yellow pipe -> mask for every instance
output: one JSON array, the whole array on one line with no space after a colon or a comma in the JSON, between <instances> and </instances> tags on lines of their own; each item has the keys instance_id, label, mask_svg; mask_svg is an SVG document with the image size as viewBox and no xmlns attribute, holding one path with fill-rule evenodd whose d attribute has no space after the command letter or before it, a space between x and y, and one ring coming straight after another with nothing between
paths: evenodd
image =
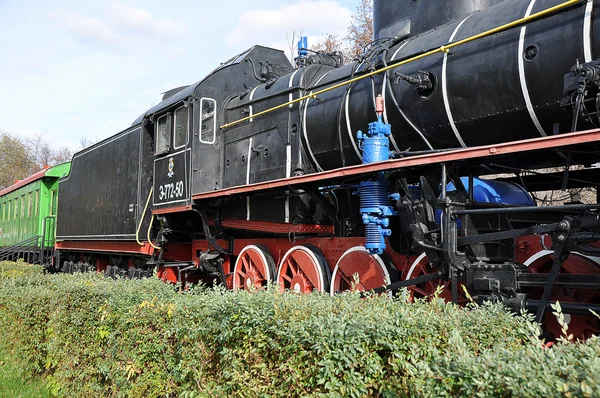
<instances>
[{"instance_id":1,"label":"yellow pipe","mask_svg":"<svg viewBox=\"0 0 600 398\"><path fill-rule=\"evenodd\" d=\"M155 215L153 214L150 222L149 225L147 233L147 239L149 244L155 249L160 250L161 248L161 247L154 245L151 240L151 231L152 225L154 221Z\"/></svg>"},{"instance_id":2,"label":"yellow pipe","mask_svg":"<svg viewBox=\"0 0 600 398\"><path fill-rule=\"evenodd\" d=\"M139 239L139 234L143 221L153 193L153 187L151 187L145 206L141 217L140 222L136 230L136 241L140 246L144 246L144 242L143 244Z\"/></svg>"},{"instance_id":3,"label":"yellow pipe","mask_svg":"<svg viewBox=\"0 0 600 398\"><path fill-rule=\"evenodd\" d=\"M448 53L450 49L475 41L529 22L568 7L582 2L584 0L570 0L558 5L501 26L467 38L442 46L438 48L383 68L337 84L293 100L254 114L220 126L221 129L225 129L272 112L311 98L315 98L319 95L348 85L364 79L410 63L442 52Z\"/></svg>"}]
</instances>

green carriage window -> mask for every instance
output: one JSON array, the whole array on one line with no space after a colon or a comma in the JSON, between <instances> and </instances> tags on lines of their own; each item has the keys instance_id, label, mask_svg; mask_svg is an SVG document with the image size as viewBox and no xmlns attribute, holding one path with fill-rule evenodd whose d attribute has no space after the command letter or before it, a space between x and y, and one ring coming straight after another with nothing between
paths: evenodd
<instances>
[{"instance_id":1,"label":"green carriage window","mask_svg":"<svg viewBox=\"0 0 600 398\"><path fill-rule=\"evenodd\" d=\"M174 145L174 149L180 148L186 145L187 141L188 131L188 107L179 107L175 112L175 116Z\"/></svg>"},{"instance_id":2,"label":"green carriage window","mask_svg":"<svg viewBox=\"0 0 600 398\"><path fill-rule=\"evenodd\" d=\"M18 220L17 219L18 211L18 203L19 199L17 196L14 201L14 221Z\"/></svg>"},{"instance_id":3,"label":"green carriage window","mask_svg":"<svg viewBox=\"0 0 600 398\"><path fill-rule=\"evenodd\" d=\"M32 192L29 192L28 195L28 203L27 218L31 218L32 214L32 208L33 204L32 197Z\"/></svg>"},{"instance_id":4,"label":"green carriage window","mask_svg":"<svg viewBox=\"0 0 600 398\"><path fill-rule=\"evenodd\" d=\"M56 190L52 190L51 192L50 201L50 215L56 215L57 209L57 192Z\"/></svg>"},{"instance_id":5,"label":"green carriage window","mask_svg":"<svg viewBox=\"0 0 600 398\"><path fill-rule=\"evenodd\" d=\"M36 218L38 216L39 200L39 196L40 192L39 189L35 191L35 197L34 214Z\"/></svg>"},{"instance_id":6,"label":"green carriage window","mask_svg":"<svg viewBox=\"0 0 600 398\"><path fill-rule=\"evenodd\" d=\"M25 195L22 195L21 198L21 219L24 219L25 217L25 212L26 202Z\"/></svg>"}]
</instances>

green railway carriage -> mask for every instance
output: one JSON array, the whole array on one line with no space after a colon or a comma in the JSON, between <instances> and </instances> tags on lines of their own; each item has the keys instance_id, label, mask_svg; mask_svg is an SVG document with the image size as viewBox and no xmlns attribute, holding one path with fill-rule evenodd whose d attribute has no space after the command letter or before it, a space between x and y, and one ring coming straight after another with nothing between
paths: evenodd
<instances>
[{"instance_id":1,"label":"green railway carriage","mask_svg":"<svg viewBox=\"0 0 600 398\"><path fill-rule=\"evenodd\" d=\"M58 200L58 180L70 172L70 162L59 165L46 168L0 191L0 259L13 259L23 257L30 261L42 261L44 251L53 249L55 241L56 219Z\"/></svg>"}]
</instances>

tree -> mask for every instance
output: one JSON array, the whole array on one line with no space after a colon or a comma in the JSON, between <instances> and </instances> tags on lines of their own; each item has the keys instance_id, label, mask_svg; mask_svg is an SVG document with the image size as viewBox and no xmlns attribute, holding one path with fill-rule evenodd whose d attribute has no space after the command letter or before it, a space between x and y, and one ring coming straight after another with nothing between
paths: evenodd
<instances>
[{"instance_id":1,"label":"tree","mask_svg":"<svg viewBox=\"0 0 600 398\"><path fill-rule=\"evenodd\" d=\"M44 140L44 133L38 133L32 138L24 138L22 142L27 149L30 159L36 164L38 169L41 169L46 166L52 166L66 162L70 160L72 156L72 151L66 146L56 149L51 148L47 141Z\"/></svg>"},{"instance_id":2,"label":"tree","mask_svg":"<svg viewBox=\"0 0 600 398\"><path fill-rule=\"evenodd\" d=\"M316 45L311 46L311 51L322 51L327 53L331 53L337 51L342 51L344 46L343 42L338 35L326 34L324 41Z\"/></svg>"},{"instance_id":3,"label":"tree","mask_svg":"<svg viewBox=\"0 0 600 398\"><path fill-rule=\"evenodd\" d=\"M0 132L0 188L5 188L11 185L17 180L23 179L37 171L38 167L31 157L27 147L23 143L20 139L6 132Z\"/></svg>"},{"instance_id":4,"label":"tree","mask_svg":"<svg viewBox=\"0 0 600 398\"><path fill-rule=\"evenodd\" d=\"M374 34L373 25L373 0L360 0L360 2L355 13L352 17L351 24L348 30L348 36L346 37L349 47L348 58L359 58L362 54L364 48L373 41Z\"/></svg>"},{"instance_id":5,"label":"tree","mask_svg":"<svg viewBox=\"0 0 600 398\"><path fill-rule=\"evenodd\" d=\"M33 138L22 137L18 137L6 132L0 131L0 190L13 184L17 180L21 180L48 166L52 166L70 161L72 157L72 151L66 146L56 149L51 148L47 141L44 140L43 133L36 134Z\"/></svg>"},{"instance_id":6,"label":"tree","mask_svg":"<svg viewBox=\"0 0 600 398\"><path fill-rule=\"evenodd\" d=\"M310 48L314 51L334 52L337 51L344 54L346 62L350 62L361 57L366 46L372 42L374 34L373 25L373 0L361 0L350 22L348 33L345 37L341 38L337 35L330 34L326 34L323 42Z\"/></svg>"},{"instance_id":7,"label":"tree","mask_svg":"<svg viewBox=\"0 0 600 398\"><path fill-rule=\"evenodd\" d=\"M289 54L291 64L293 65L295 64L295 60L297 53L297 47L299 39L302 37L302 29L300 32L298 36L296 36L296 32L294 29L291 35L287 33L286 34L286 39L290 53Z\"/></svg>"}]
</instances>

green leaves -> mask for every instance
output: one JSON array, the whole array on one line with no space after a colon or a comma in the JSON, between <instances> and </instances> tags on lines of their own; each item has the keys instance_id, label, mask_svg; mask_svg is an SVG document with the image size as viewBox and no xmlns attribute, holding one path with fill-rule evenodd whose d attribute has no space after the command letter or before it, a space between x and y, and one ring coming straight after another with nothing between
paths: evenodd
<instances>
[{"instance_id":1,"label":"green leaves","mask_svg":"<svg viewBox=\"0 0 600 398\"><path fill-rule=\"evenodd\" d=\"M393 299L386 296L372 296L365 299L355 292L337 296L281 294L275 286L264 292L229 292L221 288L198 288L177 294L172 287L157 280L114 280L90 274L68 275L32 275L0 280L0 333L20 351L29 364L28 372L42 375L58 396L199 397L286 397L325 396L329 397L462 396L600 396L600 341L594 338L585 343L564 341L546 350L535 336L540 334L530 315L515 316L499 305L471 306L465 309L438 300L408 304L404 293Z\"/></svg>"}]
</instances>

